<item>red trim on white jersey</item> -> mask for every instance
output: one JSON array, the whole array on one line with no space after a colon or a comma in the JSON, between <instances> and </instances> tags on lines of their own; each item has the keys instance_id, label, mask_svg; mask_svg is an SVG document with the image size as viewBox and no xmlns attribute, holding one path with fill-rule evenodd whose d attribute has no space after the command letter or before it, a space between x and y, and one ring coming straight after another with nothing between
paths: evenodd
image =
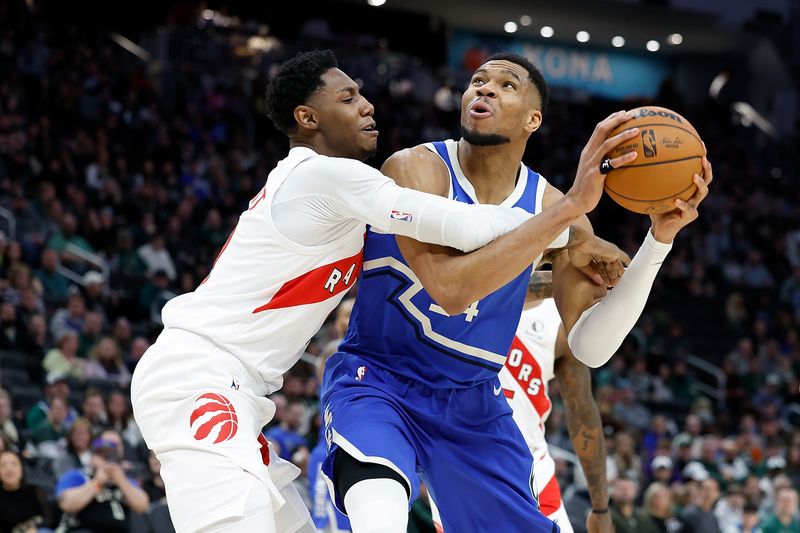
<instances>
[{"instance_id":1,"label":"red trim on white jersey","mask_svg":"<svg viewBox=\"0 0 800 533\"><path fill-rule=\"evenodd\" d=\"M509 355L506 361L505 367L516 381L538 414L542 424L552 410L552 403L549 397L541 365L528 348L519 337L515 336L510 349Z\"/></svg>"},{"instance_id":2,"label":"red trim on white jersey","mask_svg":"<svg viewBox=\"0 0 800 533\"><path fill-rule=\"evenodd\" d=\"M269 302L253 310L253 314L272 309L284 308L321 302L349 289L353 284L359 275L363 260L363 248L357 254L314 269L283 284L279 290L272 297Z\"/></svg>"},{"instance_id":3,"label":"red trim on white jersey","mask_svg":"<svg viewBox=\"0 0 800 533\"><path fill-rule=\"evenodd\" d=\"M553 475L549 480L542 490L541 489L538 495L538 500L541 513L547 516L551 515L556 512L561 505L562 499L560 489L557 478Z\"/></svg>"},{"instance_id":4,"label":"red trim on white jersey","mask_svg":"<svg viewBox=\"0 0 800 533\"><path fill-rule=\"evenodd\" d=\"M523 312L508 357L498 376L513 414L514 421L518 426L534 458L534 482L540 507L543 513L548 516L557 511L561 504L561 494L555 474L555 463L549 453L545 437L545 423L552 409L552 403L549 397L549 382L554 376L555 346L561 322L554 300L549 299Z\"/></svg>"}]
</instances>

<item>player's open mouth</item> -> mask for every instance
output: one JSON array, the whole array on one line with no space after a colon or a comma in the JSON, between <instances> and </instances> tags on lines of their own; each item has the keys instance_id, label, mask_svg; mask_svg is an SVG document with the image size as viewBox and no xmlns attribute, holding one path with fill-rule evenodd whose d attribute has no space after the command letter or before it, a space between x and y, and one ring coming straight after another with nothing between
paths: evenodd
<instances>
[{"instance_id":1,"label":"player's open mouth","mask_svg":"<svg viewBox=\"0 0 800 533\"><path fill-rule=\"evenodd\" d=\"M477 118L484 118L489 117L493 115L493 111L491 107L487 104L480 101L476 101L470 106L469 111L470 116Z\"/></svg>"},{"instance_id":2,"label":"player's open mouth","mask_svg":"<svg viewBox=\"0 0 800 533\"><path fill-rule=\"evenodd\" d=\"M364 133L377 136L379 132L376 128L376 125L377 124L373 123L361 129L361 131Z\"/></svg>"}]
</instances>

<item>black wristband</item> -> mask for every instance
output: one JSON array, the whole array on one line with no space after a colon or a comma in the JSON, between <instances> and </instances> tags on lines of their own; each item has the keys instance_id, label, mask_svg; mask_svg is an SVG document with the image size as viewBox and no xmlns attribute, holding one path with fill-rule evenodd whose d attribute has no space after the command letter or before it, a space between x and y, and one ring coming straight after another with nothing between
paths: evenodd
<instances>
[{"instance_id":1,"label":"black wristband","mask_svg":"<svg viewBox=\"0 0 800 533\"><path fill-rule=\"evenodd\" d=\"M600 509L596 509L592 508L591 512L595 514L605 514L609 512L609 508L607 506L606 508Z\"/></svg>"}]
</instances>

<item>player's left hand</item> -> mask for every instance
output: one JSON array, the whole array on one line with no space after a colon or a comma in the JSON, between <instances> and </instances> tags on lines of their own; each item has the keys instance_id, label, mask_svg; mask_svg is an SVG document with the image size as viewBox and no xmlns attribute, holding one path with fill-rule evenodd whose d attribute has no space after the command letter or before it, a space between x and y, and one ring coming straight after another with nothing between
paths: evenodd
<instances>
[{"instance_id":1,"label":"player's left hand","mask_svg":"<svg viewBox=\"0 0 800 533\"><path fill-rule=\"evenodd\" d=\"M650 214L653 235L656 240L663 243L671 243L679 231L684 227L698 218L698 207L708 194L708 186L713 179L713 169L707 158L703 157L702 163L703 169L703 176L695 175L693 179L697 187L696 192L686 201L675 199L676 210L660 214Z\"/></svg>"},{"instance_id":2,"label":"player's left hand","mask_svg":"<svg viewBox=\"0 0 800 533\"><path fill-rule=\"evenodd\" d=\"M598 514L590 512L587 518L586 523L587 533L614 533L615 530L611 518L610 512L602 514Z\"/></svg>"},{"instance_id":3,"label":"player's left hand","mask_svg":"<svg viewBox=\"0 0 800 533\"><path fill-rule=\"evenodd\" d=\"M615 245L587 232L586 236L577 243L568 245L568 251L570 262L587 277L599 285L610 286L616 285L623 274L626 266L630 263L630 257Z\"/></svg>"}]
</instances>

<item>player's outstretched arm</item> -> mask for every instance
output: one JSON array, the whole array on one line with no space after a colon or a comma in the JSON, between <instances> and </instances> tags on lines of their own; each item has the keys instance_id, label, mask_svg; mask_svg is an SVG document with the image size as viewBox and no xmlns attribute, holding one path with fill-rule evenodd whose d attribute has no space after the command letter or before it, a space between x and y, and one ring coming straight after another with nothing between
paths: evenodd
<instances>
[{"instance_id":1,"label":"player's outstretched arm","mask_svg":"<svg viewBox=\"0 0 800 533\"><path fill-rule=\"evenodd\" d=\"M590 367L598 367L606 363L616 351L635 324L642 312L659 269L670 249L674 238L681 229L696 219L698 215L698 207L708 194L708 186L713 179L713 170L708 160L703 158L704 177L695 176L694 180L698 187L696 193L687 201L676 200L676 210L665 214L651 216L652 226L639 250L621 280L609 294L593 305L585 296L578 302L572 300L573 291L590 292L585 283L569 273L569 266L562 262L558 267L554 260L554 295L567 332L569 344L575 356Z\"/></svg>"},{"instance_id":2,"label":"player's outstretched arm","mask_svg":"<svg viewBox=\"0 0 800 533\"><path fill-rule=\"evenodd\" d=\"M569 349L565 330L562 325L559 330L556 345L555 377L558 381L565 410L566 422L575 453L578 457L587 480L592 509L597 512L591 513L587 521L588 533L613 533L614 529L607 511L609 502L608 485L606 474L606 448L600 414L592 393L591 375L587 366L577 360Z\"/></svg>"},{"instance_id":3,"label":"player's outstretched arm","mask_svg":"<svg viewBox=\"0 0 800 533\"><path fill-rule=\"evenodd\" d=\"M449 315L461 313L470 305L508 283L535 261L564 230L597 205L603 189L604 177L599 171L600 160L608 151L632 137L631 130L607 139L609 132L632 117L628 114L615 113L598 125L583 152L575 182L567 194L548 204L546 208L517 228L480 249L468 254L460 254L454 250L422 243L417 240L398 237L398 244L403 255L430 295ZM396 181L398 185L443 196L447 194L449 177L438 156L423 147L398 152L388 159L382 168L382 172ZM635 160L635 154L628 153L618 158L613 166L619 166Z\"/></svg>"}]
</instances>

